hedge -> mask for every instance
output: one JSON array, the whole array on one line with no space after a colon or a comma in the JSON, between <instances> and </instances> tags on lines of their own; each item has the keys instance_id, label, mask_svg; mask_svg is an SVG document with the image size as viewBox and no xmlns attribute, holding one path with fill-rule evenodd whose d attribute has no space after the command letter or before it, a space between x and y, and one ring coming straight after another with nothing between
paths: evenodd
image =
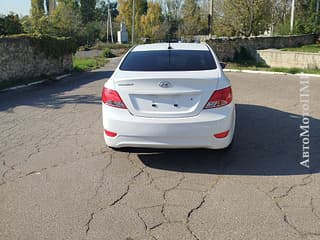
<instances>
[{"instance_id":1,"label":"hedge","mask_svg":"<svg viewBox=\"0 0 320 240\"><path fill-rule=\"evenodd\" d=\"M67 54L74 54L77 50L79 46L77 44L72 38L62 37L57 37L46 35L33 35L21 34L19 35L1 36L0 39L12 39L12 40L19 39L25 39L30 41L31 45L36 51L44 53L47 57L58 58L62 57Z\"/></svg>"}]
</instances>

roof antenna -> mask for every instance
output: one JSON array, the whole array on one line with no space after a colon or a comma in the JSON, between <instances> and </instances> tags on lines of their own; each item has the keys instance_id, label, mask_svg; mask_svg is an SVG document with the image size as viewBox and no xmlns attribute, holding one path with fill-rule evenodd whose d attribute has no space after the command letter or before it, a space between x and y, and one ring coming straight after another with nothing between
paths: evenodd
<instances>
[{"instance_id":1,"label":"roof antenna","mask_svg":"<svg viewBox=\"0 0 320 240\"><path fill-rule=\"evenodd\" d=\"M169 43L168 50L169 50L173 49L170 44L170 38L168 42Z\"/></svg>"}]
</instances>

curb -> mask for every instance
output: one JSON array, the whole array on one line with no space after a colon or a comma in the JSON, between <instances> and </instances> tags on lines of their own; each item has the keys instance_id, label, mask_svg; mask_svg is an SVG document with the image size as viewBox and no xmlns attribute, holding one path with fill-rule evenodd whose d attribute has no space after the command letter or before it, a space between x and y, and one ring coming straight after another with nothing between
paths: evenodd
<instances>
[{"instance_id":1,"label":"curb","mask_svg":"<svg viewBox=\"0 0 320 240\"><path fill-rule=\"evenodd\" d=\"M295 76L306 77L316 77L320 78L320 74L310 74L300 73L294 74L281 72L263 71L248 70L232 69L224 69L224 72L240 72L247 73L262 74L285 75Z\"/></svg>"},{"instance_id":2,"label":"curb","mask_svg":"<svg viewBox=\"0 0 320 240\"><path fill-rule=\"evenodd\" d=\"M44 79L42 80L38 80L40 81L33 82L26 84L24 84L8 88L7 88L0 90L0 93L3 92L13 91L14 90L26 88L31 86L40 84L45 82L49 80L50 79ZM58 81L60 81L61 80L69 77L73 75L70 73L71 74L66 74L58 76L52 79ZM50 80L52 80L51 78Z\"/></svg>"}]
</instances>

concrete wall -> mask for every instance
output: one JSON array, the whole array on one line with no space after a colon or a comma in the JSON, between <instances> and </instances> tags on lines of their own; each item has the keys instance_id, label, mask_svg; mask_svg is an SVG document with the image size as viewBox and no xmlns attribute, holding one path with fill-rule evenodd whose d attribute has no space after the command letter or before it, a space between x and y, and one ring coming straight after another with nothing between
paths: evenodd
<instances>
[{"instance_id":1,"label":"concrete wall","mask_svg":"<svg viewBox=\"0 0 320 240\"><path fill-rule=\"evenodd\" d=\"M72 70L72 56L73 55L69 54L57 59L56 58L48 57L43 53L38 52L32 47L29 38L0 38L0 82L5 81L23 79L35 78L46 75L57 75L63 73L63 72Z\"/></svg>"},{"instance_id":2,"label":"concrete wall","mask_svg":"<svg viewBox=\"0 0 320 240\"><path fill-rule=\"evenodd\" d=\"M271 37L246 37L218 38L206 40L207 43L211 46L218 56L221 61L233 61L236 55L240 52L241 48L246 49L254 58L256 55L256 50L261 49L279 48L296 47L303 45L313 44L315 41L315 35L311 34L306 35L281 36Z\"/></svg>"},{"instance_id":3,"label":"concrete wall","mask_svg":"<svg viewBox=\"0 0 320 240\"><path fill-rule=\"evenodd\" d=\"M312 69L316 68L320 69L320 53L306 53L298 52L282 51L274 49L269 49L267 50L259 50L257 51L258 55L258 57L268 65L272 67L276 67L297 68Z\"/></svg>"}]
</instances>

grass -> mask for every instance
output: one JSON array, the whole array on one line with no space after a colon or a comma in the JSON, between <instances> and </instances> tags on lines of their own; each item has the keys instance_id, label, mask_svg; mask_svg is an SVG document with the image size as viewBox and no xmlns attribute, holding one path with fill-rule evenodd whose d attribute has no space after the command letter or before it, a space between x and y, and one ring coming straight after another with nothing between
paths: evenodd
<instances>
[{"instance_id":1,"label":"grass","mask_svg":"<svg viewBox=\"0 0 320 240\"><path fill-rule=\"evenodd\" d=\"M87 71L96 69L101 67L105 65L108 61L109 60L103 57L85 58L74 57L73 60L73 67L75 71Z\"/></svg>"},{"instance_id":2,"label":"grass","mask_svg":"<svg viewBox=\"0 0 320 240\"><path fill-rule=\"evenodd\" d=\"M261 71L280 72L281 72L293 74L301 73L316 74L320 74L320 69L311 69L293 68L275 67L262 66L248 65L244 65L233 63L228 63L226 68L244 70Z\"/></svg>"},{"instance_id":3,"label":"grass","mask_svg":"<svg viewBox=\"0 0 320 240\"><path fill-rule=\"evenodd\" d=\"M280 49L283 51L292 51L299 52L316 53L320 53L320 44L313 44L311 45L306 45L296 48L288 48Z\"/></svg>"}]
</instances>

